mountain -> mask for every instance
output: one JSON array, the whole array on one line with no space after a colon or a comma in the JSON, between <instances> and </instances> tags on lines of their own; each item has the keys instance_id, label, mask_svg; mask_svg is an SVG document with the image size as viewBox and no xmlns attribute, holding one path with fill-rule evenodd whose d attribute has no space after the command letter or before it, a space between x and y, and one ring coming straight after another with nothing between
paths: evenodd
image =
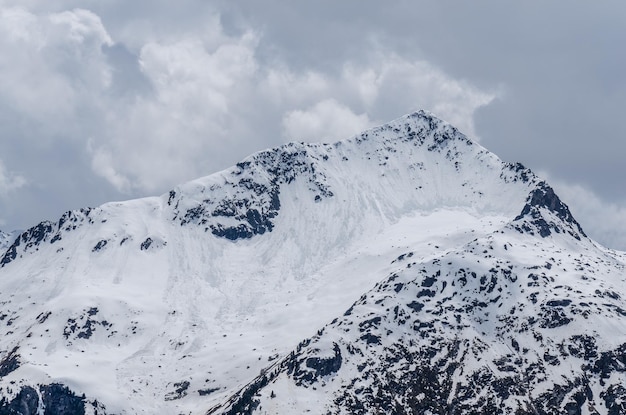
<instances>
[{"instance_id":1,"label":"mountain","mask_svg":"<svg viewBox=\"0 0 626 415\"><path fill-rule=\"evenodd\" d=\"M458 414L481 413L552 414L556 413L626 414L626 354L625 253L608 250L588 238L578 222L548 184L520 164L505 163L447 123L422 110L335 144L293 143L255 154L229 169L179 186L164 195L67 212L57 221L45 221L22 233L0 256L0 413L86 413L97 414L212 413L332 413Z\"/></svg>"}]
</instances>

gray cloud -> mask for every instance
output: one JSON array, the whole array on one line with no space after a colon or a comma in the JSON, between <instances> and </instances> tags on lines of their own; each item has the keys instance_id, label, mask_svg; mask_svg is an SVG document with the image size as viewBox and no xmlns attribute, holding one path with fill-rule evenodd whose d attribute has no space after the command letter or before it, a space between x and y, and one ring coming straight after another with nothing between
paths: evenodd
<instances>
[{"instance_id":1,"label":"gray cloud","mask_svg":"<svg viewBox=\"0 0 626 415\"><path fill-rule=\"evenodd\" d=\"M504 4L495 1L459 2L393 2L356 1L303 3L278 0L259 2L146 1L53 0L45 2L0 0L0 130L5 196L0 198L1 218L9 227L25 227L45 218L54 218L64 210L108 201L163 192L177 183L227 167L252 152L293 139L318 141L338 138L423 107L455 124L505 160L516 161L546 172L565 187L583 186L590 196L570 201L574 211L591 212L603 203L619 211L626 203L621 177L626 177L622 155L626 153L626 128L619 119L626 104L626 57L619 49L626 41L626 4L616 1L572 7L563 1ZM623 244L618 237L607 243Z\"/></svg>"},{"instance_id":2,"label":"gray cloud","mask_svg":"<svg viewBox=\"0 0 626 415\"><path fill-rule=\"evenodd\" d=\"M138 55L132 52L123 43L117 43L110 46L104 44L102 49L107 59L107 62L111 69L111 84L110 93L114 95L117 99L127 98L132 99L136 96L148 97L153 93L153 89L148 78L142 73Z\"/></svg>"}]
</instances>

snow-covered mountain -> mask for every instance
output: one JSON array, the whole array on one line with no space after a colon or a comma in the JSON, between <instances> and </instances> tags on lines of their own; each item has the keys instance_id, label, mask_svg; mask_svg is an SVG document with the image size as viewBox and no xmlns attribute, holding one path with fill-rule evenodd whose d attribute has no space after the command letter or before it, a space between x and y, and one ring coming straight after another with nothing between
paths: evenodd
<instances>
[{"instance_id":1,"label":"snow-covered mountain","mask_svg":"<svg viewBox=\"0 0 626 415\"><path fill-rule=\"evenodd\" d=\"M0 413L95 413L99 414L210 413L421 413L614 414L626 412L626 324L625 254L606 249L589 239L550 186L520 164L507 164L432 114L420 111L336 144L291 144L254 154L230 169L181 185L165 195L68 212L55 222L43 222L21 234L0 256Z\"/></svg>"}]
</instances>

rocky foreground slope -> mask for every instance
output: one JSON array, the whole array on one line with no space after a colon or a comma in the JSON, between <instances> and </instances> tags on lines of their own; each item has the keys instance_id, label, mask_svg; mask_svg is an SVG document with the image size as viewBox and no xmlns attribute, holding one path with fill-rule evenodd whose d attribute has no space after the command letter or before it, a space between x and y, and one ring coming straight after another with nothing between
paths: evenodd
<instances>
[{"instance_id":1,"label":"rocky foreground slope","mask_svg":"<svg viewBox=\"0 0 626 415\"><path fill-rule=\"evenodd\" d=\"M0 257L0 413L140 414L169 413L329 413L462 414L481 413L548 414L626 414L626 291L625 254L605 249L590 239L549 185L520 164L505 163L449 125L426 112L418 112L335 144L290 144L255 154L232 168L180 186L162 196L67 212L56 222L45 221L19 235Z\"/></svg>"}]
</instances>

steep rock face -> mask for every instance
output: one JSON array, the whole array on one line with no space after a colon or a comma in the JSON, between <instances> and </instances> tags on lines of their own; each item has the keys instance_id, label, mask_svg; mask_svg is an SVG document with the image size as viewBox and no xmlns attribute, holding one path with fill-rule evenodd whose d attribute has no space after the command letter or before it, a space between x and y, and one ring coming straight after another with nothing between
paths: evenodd
<instances>
[{"instance_id":1,"label":"steep rock face","mask_svg":"<svg viewBox=\"0 0 626 415\"><path fill-rule=\"evenodd\" d=\"M520 232L524 231L533 233L533 229L538 232L541 237L547 237L553 232L559 233L566 232L571 236L578 240L586 236L580 225L573 217L569 209L554 192L552 188L545 182L540 182L534 190L530 193L522 211L514 220L523 223L520 225L516 224L515 227ZM554 216L554 220L549 218Z\"/></svg>"},{"instance_id":2,"label":"steep rock face","mask_svg":"<svg viewBox=\"0 0 626 415\"><path fill-rule=\"evenodd\" d=\"M543 350L539 340L527 340L528 333L550 334L576 326L577 318L585 315L595 324L599 314L618 324L623 294L613 287L625 260L621 254L605 251L591 241L548 185L520 164L506 164L448 124L425 112L417 112L335 144L293 143L255 154L229 169L179 186L164 195L68 212L56 222L43 222L19 235L0 259L0 408L45 404L46 390L56 390L62 402L84 408L85 413L206 413L265 411L269 413L401 411L400 407L443 411L434 402L452 402L462 409L484 397L458 371L485 380L484 411L498 405L515 408L516 403L562 409L581 388L556 382L554 346L528 360L527 371L542 363L535 380L523 386L510 386L507 398L497 382L513 385L518 377L483 374L479 355L516 368L517 363L503 360L502 348ZM587 362L610 387L589 382L594 398L585 397L584 403L619 405L620 344L591 343L588 333L573 331L565 347L569 356L588 356ZM608 298L607 315L584 309L575 284L555 281L562 276L561 267L596 271L585 282ZM500 321L522 297L535 320ZM558 398L534 396L559 384ZM572 288L567 296L549 297L546 290ZM513 324L531 327L514 335L503 332ZM593 377L586 367L568 375ZM412 370L419 366L426 375L419 377ZM560 367L578 367L569 360ZM283 391L298 390L293 397Z\"/></svg>"}]
</instances>

